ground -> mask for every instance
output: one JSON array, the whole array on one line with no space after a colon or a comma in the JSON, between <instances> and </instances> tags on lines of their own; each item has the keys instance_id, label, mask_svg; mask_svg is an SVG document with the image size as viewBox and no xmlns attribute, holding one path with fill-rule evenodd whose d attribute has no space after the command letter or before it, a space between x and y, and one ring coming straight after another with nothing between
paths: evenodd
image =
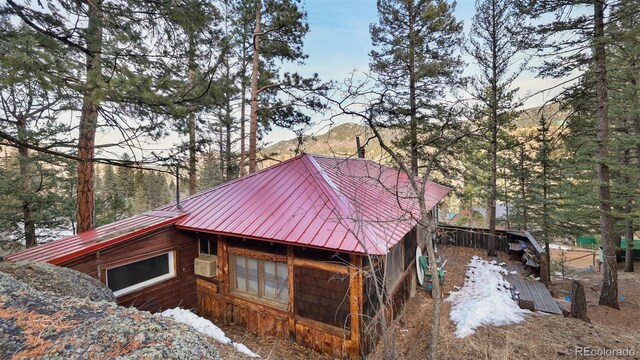
<instances>
[{"instance_id":1,"label":"ground","mask_svg":"<svg viewBox=\"0 0 640 360\"><path fill-rule=\"evenodd\" d=\"M636 336L640 326L637 322L637 315L640 310L640 273L619 273L619 293L625 296L625 300L620 302L620 311L597 305L601 273L570 269L569 275L584 282L587 293L589 323L561 316L532 313L524 323L500 327L490 326L481 328L473 335L461 339L454 337L455 325L449 319L450 303L443 302L441 321L441 341L438 355L442 359L476 359L480 358L503 359L575 359L576 346L587 346L593 348L623 349L629 347L640 353L640 337ZM419 291L408 303L396 326L395 359L425 359L430 341L431 310L433 302L428 292ZM271 337L259 337L235 326L220 326L233 341L242 342L265 359L330 359L311 350L282 339ZM444 298L456 286L462 286L467 265L473 255L484 257L485 250L448 246L439 249L442 256L448 259L445 267L447 271L444 287ZM554 278L551 292L557 298L563 299L568 293L571 279ZM568 266L588 267L593 259L588 257L570 262ZM379 344L375 352L369 355L368 359L381 359L382 350ZM579 257L582 253L571 253L572 258ZM635 269L640 269L638 262Z\"/></svg>"}]
</instances>

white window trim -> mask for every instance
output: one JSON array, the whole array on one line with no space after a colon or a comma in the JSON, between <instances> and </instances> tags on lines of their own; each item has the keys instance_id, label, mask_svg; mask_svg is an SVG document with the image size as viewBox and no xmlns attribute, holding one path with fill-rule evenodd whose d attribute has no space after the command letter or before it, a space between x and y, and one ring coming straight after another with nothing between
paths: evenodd
<instances>
[{"instance_id":1,"label":"white window trim","mask_svg":"<svg viewBox=\"0 0 640 360\"><path fill-rule=\"evenodd\" d=\"M107 287L109 283L108 276L108 270L128 265L146 260L151 258L168 254L169 268L169 273L144 281L119 290L113 292L114 296L117 297L128 294L141 289L164 281L172 278L176 276L176 268L174 259L175 259L174 251L169 251L169 252L157 254L141 259L109 268L105 270L105 275Z\"/></svg>"}]
</instances>

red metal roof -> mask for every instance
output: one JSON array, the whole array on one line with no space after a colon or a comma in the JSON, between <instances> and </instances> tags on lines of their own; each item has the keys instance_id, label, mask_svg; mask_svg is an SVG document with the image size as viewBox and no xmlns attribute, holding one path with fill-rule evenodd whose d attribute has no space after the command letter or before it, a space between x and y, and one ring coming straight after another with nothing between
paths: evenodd
<instances>
[{"instance_id":1,"label":"red metal roof","mask_svg":"<svg viewBox=\"0 0 640 360\"><path fill-rule=\"evenodd\" d=\"M261 171L221 185L181 201L182 209L190 214L176 223L177 227L197 231L210 232L348 252L383 254L396 243L416 224L419 214L418 202L414 197L406 174L365 159L332 157L304 154ZM446 187L430 182L426 186L425 198L428 209L434 206L450 191ZM162 209L176 211L175 204Z\"/></svg>"},{"instance_id":2,"label":"red metal roof","mask_svg":"<svg viewBox=\"0 0 640 360\"><path fill-rule=\"evenodd\" d=\"M173 204L85 232L19 252L5 258L10 261L29 260L57 264L107 247L166 226L175 224L178 228L206 232L348 252L384 254L404 236L416 224L420 214L417 201L406 174L365 159L343 158L303 154L253 174L231 181L182 200L180 210ZM431 209L449 192L449 188L430 182L425 187L426 206Z\"/></svg>"},{"instance_id":3,"label":"red metal roof","mask_svg":"<svg viewBox=\"0 0 640 360\"><path fill-rule=\"evenodd\" d=\"M84 255L150 232L163 227L174 224L187 214L182 212L158 211L150 211L87 231L78 234L21 251L6 257L6 260L13 261L27 260L45 262L56 264Z\"/></svg>"}]
</instances>

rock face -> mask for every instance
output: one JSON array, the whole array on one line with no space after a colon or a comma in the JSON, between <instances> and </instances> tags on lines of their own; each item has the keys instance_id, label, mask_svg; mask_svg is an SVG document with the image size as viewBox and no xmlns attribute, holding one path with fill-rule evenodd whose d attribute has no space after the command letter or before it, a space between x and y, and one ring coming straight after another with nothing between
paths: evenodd
<instances>
[{"instance_id":1,"label":"rock face","mask_svg":"<svg viewBox=\"0 0 640 360\"><path fill-rule=\"evenodd\" d=\"M85 274L74 270L44 263L32 262L2 262L0 265L0 271L9 274L16 279L30 286L34 289L40 291L47 291L62 296L70 296L78 298L87 298L93 301L107 301L115 303L116 300L111 290L107 288L104 284Z\"/></svg>"},{"instance_id":2,"label":"rock face","mask_svg":"<svg viewBox=\"0 0 640 360\"><path fill-rule=\"evenodd\" d=\"M2 264L0 271L4 271L8 265L16 277L4 272L0 272L0 358L56 358L73 359L106 358L191 359L219 359L218 352L211 339L184 325L179 324L171 319L130 308L124 308L116 305L112 300L112 296L98 301L91 301L91 297L100 297L98 290L87 295L78 290L69 290L82 298L61 295L60 291L67 287L45 286L46 281L56 282L60 280L38 273L43 277L35 284L22 282L16 278L32 271L42 270L36 266L37 270L16 270L13 265ZM45 271L51 276L58 273L50 269Z\"/></svg>"}]
</instances>

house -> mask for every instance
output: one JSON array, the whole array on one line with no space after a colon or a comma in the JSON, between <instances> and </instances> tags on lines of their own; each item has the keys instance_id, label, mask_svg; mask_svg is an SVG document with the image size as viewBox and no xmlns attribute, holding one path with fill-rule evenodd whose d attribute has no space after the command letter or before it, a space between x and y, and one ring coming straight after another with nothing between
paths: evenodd
<instances>
[{"instance_id":1,"label":"house","mask_svg":"<svg viewBox=\"0 0 640 360\"><path fill-rule=\"evenodd\" d=\"M420 230L416 226L419 215L418 202L404 173L366 159L333 157L303 154L263 170L223 184L164 207L66 238L23 251L8 257L10 261L35 260L72 268L97 278L113 290L119 304L153 312L178 306L195 309L199 314L216 322L240 324L256 334L269 334L287 338L332 356L357 358L370 350L377 338L378 327L372 319L381 316L380 298L374 295L376 286L382 278L389 305L397 309L415 290L415 252ZM433 210L450 189L431 182L426 185L425 203Z\"/></svg>"}]
</instances>

